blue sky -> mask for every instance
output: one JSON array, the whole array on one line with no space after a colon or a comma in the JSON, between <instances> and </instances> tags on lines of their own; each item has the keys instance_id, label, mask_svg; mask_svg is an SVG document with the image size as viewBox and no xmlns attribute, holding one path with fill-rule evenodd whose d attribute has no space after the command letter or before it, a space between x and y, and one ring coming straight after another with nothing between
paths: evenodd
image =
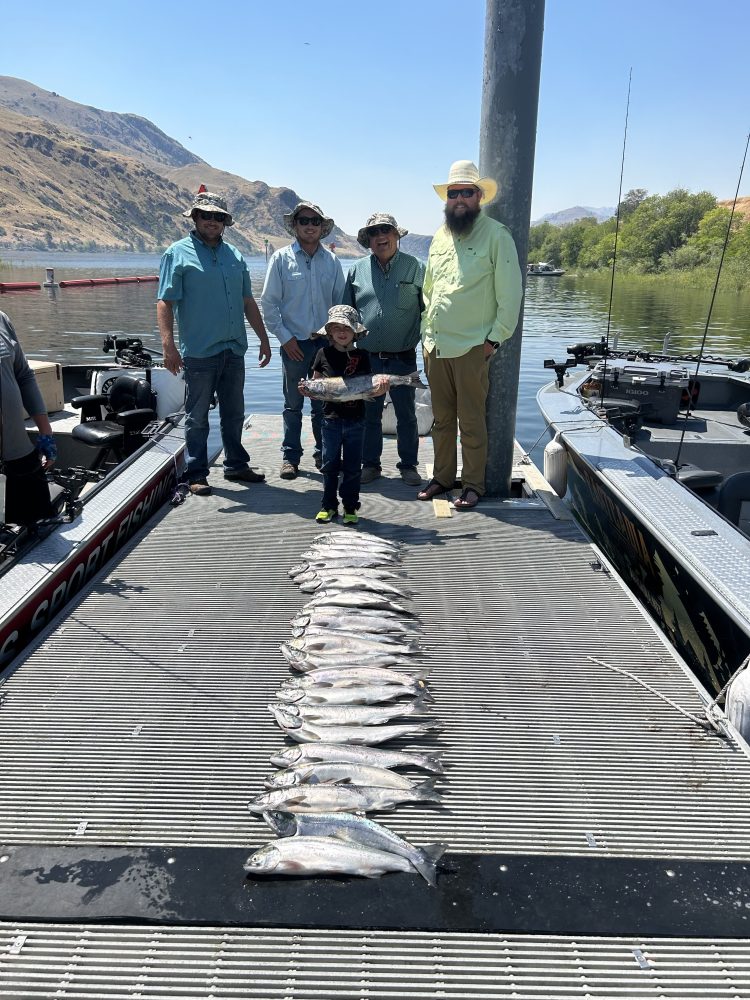
<instances>
[{"instance_id":1,"label":"blue sky","mask_svg":"<svg viewBox=\"0 0 750 1000\"><path fill-rule=\"evenodd\" d=\"M184 0L180 5L135 1L120 7L73 0L46 13L17 4L3 14L4 49L1 72L28 80L84 104L143 115L216 167L273 185L285 185L314 200L348 232L355 232L372 210L392 211L411 232L430 233L440 224L442 207L430 185L444 181L453 159L478 158L485 0L382 0L378 3L295 0L273 3ZM750 121L749 78L750 1L746 0L627 0L547 0L532 217L576 205L614 206L617 199L628 74L634 70L623 191L637 186L659 194L678 186L733 196ZM740 192L750 193L750 166Z\"/></svg>"}]
</instances>

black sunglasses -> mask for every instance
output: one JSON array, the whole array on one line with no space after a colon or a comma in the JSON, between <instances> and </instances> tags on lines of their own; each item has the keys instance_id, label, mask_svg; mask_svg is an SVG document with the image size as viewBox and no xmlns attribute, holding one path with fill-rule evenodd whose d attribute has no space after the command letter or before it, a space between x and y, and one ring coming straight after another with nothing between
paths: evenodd
<instances>
[{"instance_id":1,"label":"black sunglasses","mask_svg":"<svg viewBox=\"0 0 750 1000\"><path fill-rule=\"evenodd\" d=\"M219 212L214 212L201 210L197 210L196 215L203 221L208 221L213 220L218 222L225 223L227 217L225 213Z\"/></svg>"},{"instance_id":2,"label":"black sunglasses","mask_svg":"<svg viewBox=\"0 0 750 1000\"><path fill-rule=\"evenodd\" d=\"M322 219L318 217L296 216L295 223L302 226L306 226L311 225L315 227L320 227L322 224Z\"/></svg>"},{"instance_id":3,"label":"black sunglasses","mask_svg":"<svg viewBox=\"0 0 750 1000\"><path fill-rule=\"evenodd\" d=\"M478 188L466 188L462 189L447 190L447 197L452 200L457 198L460 196L465 199L473 198L478 192Z\"/></svg>"},{"instance_id":4,"label":"black sunglasses","mask_svg":"<svg viewBox=\"0 0 750 1000\"><path fill-rule=\"evenodd\" d=\"M369 227L366 230L367 236L372 237L379 235L385 235L395 230L393 226L386 224L382 224Z\"/></svg>"}]
</instances>

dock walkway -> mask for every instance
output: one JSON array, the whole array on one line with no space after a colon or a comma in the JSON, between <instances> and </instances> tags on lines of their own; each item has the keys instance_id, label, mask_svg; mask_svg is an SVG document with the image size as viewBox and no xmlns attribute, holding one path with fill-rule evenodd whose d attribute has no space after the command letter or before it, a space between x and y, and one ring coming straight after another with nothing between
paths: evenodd
<instances>
[{"instance_id":1,"label":"dock walkway","mask_svg":"<svg viewBox=\"0 0 750 1000\"><path fill-rule=\"evenodd\" d=\"M312 520L320 502L320 477L312 467L291 483L278 480L280 419L258 416L247 431L253 462L267 473L267 484L245 487L212 474L214 494L164 511L16 664L0 688L0 998L202 998L312 1000L394 998L750 998L750 758L734 741L705 730L631 680L590 660L590 656L634 673L687 711L700 716L705 697L570 519L556 519L540 500L492 501L442 519L397 477L393 441L386 445L385 478L363 488L362 529L404 542L404 564L432 668L430 683L443 732L418 746L445 748L444 805L412 805L375 817L415 844L444 840L450 848L435 890L417 876L393 875L378 879L248 880L241 864L272 835L247 809L283 740L266 707L288 671L278 645L289 637L289 620L306 600L286 574L321 528Z\"/></svg>"}]
</instances>

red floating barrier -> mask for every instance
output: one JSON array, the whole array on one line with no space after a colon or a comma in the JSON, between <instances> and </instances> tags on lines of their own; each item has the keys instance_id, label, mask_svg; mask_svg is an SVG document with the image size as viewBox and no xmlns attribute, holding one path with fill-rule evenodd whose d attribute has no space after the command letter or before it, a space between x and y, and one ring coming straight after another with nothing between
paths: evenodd
<instances>
[{"instance_id":1,"label":"red floating barrier","mask_svg":"<svg viewBox=\"0 0 750 1000\"><path fill-rule=\"evenodd\" d=\"M42 287L40 283L28 282L0 282L0 292L5 292L29 290L38 290Z\"/></svg>"},{"instance_id":2,"label":"red floating barrier","mask_svg":"<svg viewBox=\"0 0 750 1000\"><path fill-rule=\"evenodd\" d=\"M68 287L85 287L106 285L127 284L132 284L144 282L157 282L159 279L158 275L152 275L148 276L136 276L101 278L71 279L59 281L59 287L63 288ZM39 285L29 285L26 287L32 287L39 288Z\"/></svg>"}]
</instances>

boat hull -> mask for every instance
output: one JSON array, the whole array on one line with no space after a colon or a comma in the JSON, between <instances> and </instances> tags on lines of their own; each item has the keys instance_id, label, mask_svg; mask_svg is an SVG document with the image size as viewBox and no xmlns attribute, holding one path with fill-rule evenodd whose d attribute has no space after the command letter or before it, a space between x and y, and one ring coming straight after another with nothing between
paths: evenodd
<instances>
[{"instance_id":1,"label":"boat hull","mask_svg":"<svg viewBox=\"0 0 750 1000\"><path fill-rule=\"evenodd\" d=\"M116 474L104 481L84 504L81 514L69 524L60 525L15 562L2 576L0 606L0 669L5 669L23 649L113 557L174 493L184 466L184 443L182 429L175 429L144 445Z\"/></svg>"},{"instance_id":2,"label":"boat hull","mask_svg":"<svg viewBox=\"0 0 750 1000\"><path fill-rule=\"evenodd\" d=\"M568 489L571 503L577 518L588 535L603 552L707 690L718 693L750 651L750 635L721 606L669 547L623 503L622 499L581 455L567 448L568 460Z\"/></svg>"},{"instance_id":3,"label":"boat hull","mask_svg":"<svg viewBox=\"0 0 750 1000\"><path fill-rule=\"evenodd\" d=\"M551 434L559 433L567 457L567 499L584 530L607 558L707 690L718 693L750 652L750 540L728 521L656 465L648 456L630 446L619 433L576 398L577 381L573 379L560 392L554 383L542 388L536 397Z\"/></svg>"}]
</instances>

